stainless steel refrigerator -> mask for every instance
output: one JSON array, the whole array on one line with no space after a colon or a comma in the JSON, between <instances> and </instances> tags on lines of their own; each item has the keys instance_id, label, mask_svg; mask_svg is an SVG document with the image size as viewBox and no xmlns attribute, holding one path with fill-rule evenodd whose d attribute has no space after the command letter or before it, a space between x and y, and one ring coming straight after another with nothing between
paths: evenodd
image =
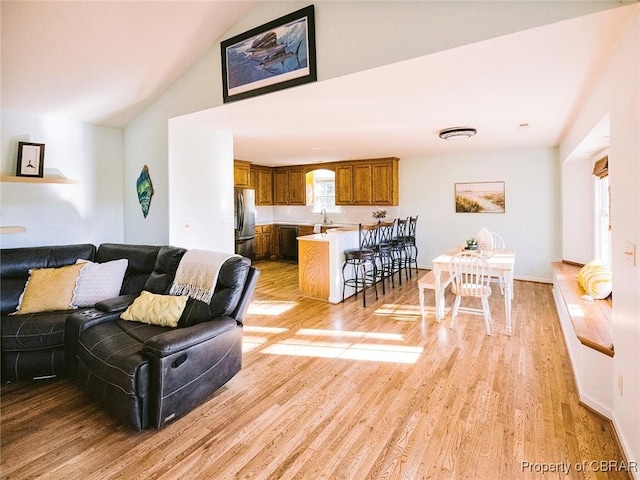
<instances>
[{"instance_id":1,"label":"stainless steel refrigerator","mask_svg":"<svg viewBox=\"0 0 640 480\"><path fill-rule=\"evenodd\" d=\"M235 240L235 252L239 254L254 260L255 216L255 193L253 189L242 189L236 188L234 191L234 218Z\"/></svg>"}]
</instances>

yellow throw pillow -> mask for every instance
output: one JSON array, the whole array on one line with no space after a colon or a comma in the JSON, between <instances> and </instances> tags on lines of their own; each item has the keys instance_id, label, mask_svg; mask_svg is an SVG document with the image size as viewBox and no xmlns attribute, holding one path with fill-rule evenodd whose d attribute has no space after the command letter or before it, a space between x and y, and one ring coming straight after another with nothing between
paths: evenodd
<instances>
[{"instance_id":1,"label":"yellow throw pillow","mask_svg":"<svg viewBox=\"0 0 640 480\"><path fill-rule=\"evenodd\" d=\"M31 270L30 275L20 300L16 314L27 314L47 311L70 310L75 308L72 303L79 273L83 266L82 263L55 268L44 268Z\"/></svg>"},{"instance_id":2,"label":"yellow throw pillow","mask_svg":"<svg viewBox=\"0 0 640 480\"><path fill-rule=\"evenodd\" d=\"M188 296L164 295L154 294L147 291L142 291L139 297L122 313L120 318L124 320L134 321L163 326L176 327L179 320L186 305Z\"/></svg>"},{"instance_id":3,"label":"yellow throw pillow","mask_svg":"<svg viewBox=\"0 0 640 480\"><path fill-rule=\"evenodd\" d=\"M591 261L582 267L577 276L579 284L586 293L588 295L594 299L605 299L612 291L612 276L611 271L598 260Z\"/></svg>"}]
</instances>

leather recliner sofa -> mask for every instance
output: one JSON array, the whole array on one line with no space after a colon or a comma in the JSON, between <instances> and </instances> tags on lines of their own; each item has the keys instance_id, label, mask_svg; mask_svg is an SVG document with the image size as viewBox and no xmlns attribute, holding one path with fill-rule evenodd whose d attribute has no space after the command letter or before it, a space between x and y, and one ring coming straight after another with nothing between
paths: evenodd
<instances>
[{"instance_id":1,"label":"leather recliner sofa","mask_svg":"<svg viewBox=\"0 0 640 480\"><path fill-rule=\"evenodd\" d=\"M168 246L101 244L98 248L86 244L80 245L7 249L1 251L0 279L2 283L1 308L2 380L70 374L105 408L136 429L160 427L186 413L203 401L238 372L242 363L242 323L259 277L259 271L244 257L232 256L221 266L213 297L209 303L189 299L177 328L121 320L120 315L143 290L159 294L167 294L185 249ZM13 315L31 268L58 267L75 263L80 258L101 263L126 257L128 264L121 290L121 296L99 302L92 308L69 311Z\"/></svg>"}]
</instances>

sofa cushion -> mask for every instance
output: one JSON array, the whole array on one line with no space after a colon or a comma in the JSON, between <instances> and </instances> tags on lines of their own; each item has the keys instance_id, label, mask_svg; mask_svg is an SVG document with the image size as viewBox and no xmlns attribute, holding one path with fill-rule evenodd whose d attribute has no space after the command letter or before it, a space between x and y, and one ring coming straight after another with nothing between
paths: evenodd
<instances>
[{"instance_id":1,"label":"sofa cushion","mask_svg":"<svg viewBox=\"0 0 640 480\"><path fill-rule=\"evenodd\" d=\"M229 259L222 265L219 272L214 294L209 304L209 312L211 318L231 315L235 309L242 294L245 285L251 262L247 257L236 256Z\"/></svg>"},{"instance_id":2,"label":"sofa cushion","mask_svg":"<svg viewBox=\"0 0 640 480\"><path fill-rule=\"evenodd\" d=\"M142 291L149 276L154 269L158 253L162 247L158 246L116 244L110 243L104 243L99 246L95 258L96 262L103 263L114 260L123 259L128 259L128 266L122 286L120 294L129 294L133 293L138 294Z\"/></svg>"},{"instance_id":3,"label":"sofa cushion","mask_svg":"<svg viewBox=\"0 0 640 480\"><path fill-rule=\"evenodd\" d=\"M113 386L131 397L146 396L148 387L148 378L140 378L140 372L147 373L140 368L148 363L148 359L141 354L143 344L134 336L129 334L127 329L122 329L120 325L128 323L142 329L149 326L144 324L118 321L108 321L86 330L80 337L77 348L78 361L103 383Z\"/></svg>"},{"instance_id":4,"label":"sofa cushion","mask_svg":"<svg viewBox=\"0 0 640 480\"><path fill-rule=\"evenodd\" d=\"M70 312L67 311L39 313L17 315L3 315L1 320L2 324L2 349L3 353L13 351L37 350L64 346L64 339L65 321Z\"/></svg>"},{"instance_id":5,"label":"sofa cushion","mask_svg":"<svg viewBox=\"0 0 640 480\"><path fill-rule=\"evenodd\" d=\"M128 263L128 259L121 259L102 263L96 263L88 261L81 261L82 267L78 279L74 297L72 302L75 307L92 307L98 302L107 299L119 296Z\"/></svg>"},{"instance_id":6,"label":"sofa cushion","mask_svg":"<svg viewBox=\"0 0 640 480\"><path fill-rule=\"evenodd\" d=\"M36 268L50 268L73 264L79 259L93 260L96 250L96 246L89 244L42 247L29 247L6 249L1 249L0 274L2 289L0 300L0 310L3 314L16 311L20 297L24 290L26 282L29 276L29 270Z\"/></svg>"},{"instance_id":7,"label":"sofa cushion","mask_svg":"<svg viewBox=\"0 0 640 480\"><path fill-rule=\"evenodd\" d=\"M158 252L154 268L145 283L143 290L158 294L168 294L171 285L174 279L179 263L186 251L186 249L170 246L162 246Z\"/></svg>"},{"instance_id":8,"label":"sofa cushion","mask_svg":"<svg viewBox=\"0 0 640 480\"><path fill-rule=\"evenodd\" d=\"M144 290L125 311L121 314L120 318L124 320L141 322L156 325L172 327L176 327L187 302L187 296L165 295L154 294Z\"/></svg>"},{"instance_id":9,"label":"sofa cushion","mask_svg":"<svg viewBox=\"0 0 640 480\"><path fill-rule=\"evenodd\" d=\"M188 298L184 309L178 322L178 327L187 327L211 320L212 318L208 304L199 300Z\"/></svg>"},{"instance_id":10,"label":"sofa cushion","mask_svg":"<svg viewBox=\"0 0 640 480\"><path fill-rule=\"evenodd\" d=\"M62 267L37 269L32 270L22 295L16 313L21 315L31 313L62 310L70 310L75 308L72 303L79 274L83 266L82 264L75 264Z\"/></svg>"}]
</instances>

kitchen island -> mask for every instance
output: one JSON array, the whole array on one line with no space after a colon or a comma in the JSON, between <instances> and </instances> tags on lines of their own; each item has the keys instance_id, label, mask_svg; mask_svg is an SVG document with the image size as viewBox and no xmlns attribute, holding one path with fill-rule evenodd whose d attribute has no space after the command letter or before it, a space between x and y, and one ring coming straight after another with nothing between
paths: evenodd
<instances>
[{"instance_id":1,"label":"kitchen island","mask_svg":"<svg viewBox=\"0 0 640 480\"><path fill-rule=\"evenodd\" d=\"M343 285L342 268L344 260L344 250L358 247L359 240L357 226L329 229L324 233L313 234L298 237L299 264L299 287L303 295L337 304L342 301L342 291ZM345 298L354 294L355 290L348 286L345 292ZM352 271L349 269L345 273L349 279Z\"/></svg>"}]
</instances>

